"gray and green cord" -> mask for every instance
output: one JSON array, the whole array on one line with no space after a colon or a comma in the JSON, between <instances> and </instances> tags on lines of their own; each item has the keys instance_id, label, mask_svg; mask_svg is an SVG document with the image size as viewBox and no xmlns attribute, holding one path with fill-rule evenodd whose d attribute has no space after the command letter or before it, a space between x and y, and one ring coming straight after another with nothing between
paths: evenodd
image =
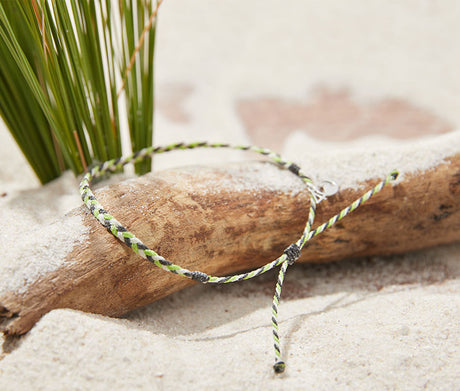
<instances>
[{"instance_id":1,"label":"gray and green cord","mask_svg":"<svg viewBox=\"0 0 460 391\"><path fill-rule=\"evenodd\" d=\"M283 283L288 266L294 264L301 254L301 250L309 240L326 230L350 213L383 189L389 182L396 179L398 175L398 171L393 171L381 182L325 223L312 230L315 217L317 203L326 198L326 194L320 189L314 185L312 180L306 175L298 165L282 158L277 154L267 149L254 146L236 146L220 143L195 142L197 143L177 143L164 146L148 147L136 152L129 156L107 161L92 168L85 174L80 184L80 191L82 200L99 222L116 237L130 247L138 254L163 270L204 283L212 283L216 284L237 282L255 277L281 265L275 290L272 306L272 321L275 357L274 373L282 373L285 369L285 364L281 358L280 342L278 322L278 309ZM308 218L301 237L295 242L288 246L277 259L249 272L227 276L212 276L200 271L191 271L167 260L146 245L105 210L95 197L90 188L90 184L92 180L105 174L118 171L127 164L140 162L154 155L175 150L188 150L198 148L230 148L245 151L252 151L266 156L282 168L286 168L301 179L305 184L310 196L310 205Z\"/></svg>"}]
</instances>

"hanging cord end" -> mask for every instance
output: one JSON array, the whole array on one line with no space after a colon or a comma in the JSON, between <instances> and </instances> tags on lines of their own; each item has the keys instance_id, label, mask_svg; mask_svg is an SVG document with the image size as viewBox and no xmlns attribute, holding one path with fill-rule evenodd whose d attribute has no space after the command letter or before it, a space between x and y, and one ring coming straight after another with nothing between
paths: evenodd
<instances>
[{"instance_id":1,"label":"hanging cord end","mask_svg":"<svg viewBox=\"0 0 460 391\"><path fill-rule=\"evenodd\" d=\"M273 367L275 374L280 374L284 372L286 367L285 363L282 361L277 361L273 366Z\"/></svg>"}]
</instances>

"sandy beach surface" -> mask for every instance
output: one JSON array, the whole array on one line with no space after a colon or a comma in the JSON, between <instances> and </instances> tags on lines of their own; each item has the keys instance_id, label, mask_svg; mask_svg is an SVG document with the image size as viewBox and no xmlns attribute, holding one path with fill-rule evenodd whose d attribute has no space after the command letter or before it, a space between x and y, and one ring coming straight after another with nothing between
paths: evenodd
<instances>
[{"instance_id":1,"label":"sandy beach surface","mask_svg":"<svg viewBox=\"0 0 460 391\"><path fill-rule=\"evenodd\" d=\"M317 179L331 179L344 187L356 185L356 180L382 176L394 167L408 173L434 166L446 157L460 151L460 113L458 109L460 45L459 5L458 1L340 2L236 0L232 2L165 0L158 25L156 143L203 140L239 143L264 143L303 165ZM15 340L4 339L0 359L0 390L447 390L460 390L460 244L454 244L397 256L347 260L326 265L294 265L287 275L280 311L281 345L287 368L283 376L274 375L270 316L276 273L269 273L253 280L227 286L193 286L117 319L66 309L53 310L42 318L27 335ZM0 290L25 288L30 281L58 266L59 260L88 234L62 215L81 204L77 179L70 173L41 187L5 127L0 125ZM186 152L155 160L156 169L245 158L238 154Z\"/></svg>"}]
</instances>

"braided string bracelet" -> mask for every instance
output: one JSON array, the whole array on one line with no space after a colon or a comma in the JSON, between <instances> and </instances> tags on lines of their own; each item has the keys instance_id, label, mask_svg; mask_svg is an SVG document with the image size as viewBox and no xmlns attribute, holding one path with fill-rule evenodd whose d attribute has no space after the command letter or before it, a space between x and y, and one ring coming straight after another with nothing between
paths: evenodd
<instances>
[{"instance_id":1,"label":"braided string bracelet","mask_svg":"<svg viewBox=\"0 0 460 391\"><path fill-rule=\"evenodd\" d=\"M281 358L278 318L278 308L282 287L288 266L292 265L300 257L302 249L308 241L332 226L383 189L389 182L396 179L398 175L398 171L393 171L383 180L326 222L312 230L316 212L316 206L330 194L314 185L313 181L306 175L298 165L282 158L277 154L267 149L254 146L233 146L228 144L218 143L197 142L188 144L182 143L171 144L166 146L148 147L136 152L129 156L107 161L92 168L85 174L80 184L80 191L82 200L99 222L111 233L141 256L163 270L204 283L212 283L216 284L237 282L250 279L281 265L272 304L272 330L274 343L275 363L273 367L276 374L285 371L285 364ZM191 271L167 260L146 245L105 210L95 197L90 188L90 184L92 180L105 174L117 171L127 164L139 162L153 155L176 150L196 149L194 148L230 148L245 151L252 151L266 156L282 168L286 168L301 179L306 185L310 198L310 205L307 221L301 236L297 241L289 245L278 258L256 269L245 273L226 276L212 276L200 271Z\"/></svg>"}]
</instances>

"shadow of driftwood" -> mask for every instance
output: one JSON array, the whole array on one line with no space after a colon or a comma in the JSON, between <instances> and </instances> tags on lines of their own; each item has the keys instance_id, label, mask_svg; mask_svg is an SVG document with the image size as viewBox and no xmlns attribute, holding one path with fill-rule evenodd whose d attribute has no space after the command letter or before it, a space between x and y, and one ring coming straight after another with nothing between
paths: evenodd
<instances>
[{"instance_id":1,"label":"shadow of driftwood","mask_svg":"<svg viewBox=\"0 0 460 391\"><path fill-rule=\"evenodd\" d=\"M460 245L456 244L397 256L347 260L335 263L325 264L296 265L288 271L283 292L282 301L286 301L321 296L335 295L323 309L314 311L305 310L302 314L281 319L281 323L294 319L301 323L305 318L333 310L350 306L378 295L392 294L421 286L437 284L460 277ZM188 337L194 340L192 334L199 333L222 325L249 314L259 309L270 307L276 279L276 273L270 272L255 279L236 284L213 286L196 286L174 294L162 300L132 312L125 317L128 327L142 327L161 334ZM236 334L264 327L271 327L268 321L267 324L250 326L246 329L239 329L232 333L202 339L207 340L229 338ZM205 311L209 312L210 307L216 309L215 316L199 316ZM291 331L296 329L295 323L290 326ZM342 293L338 300L336 294ZM172 318L175 323L171 325Z\"/></svg>"}]
</instances>

